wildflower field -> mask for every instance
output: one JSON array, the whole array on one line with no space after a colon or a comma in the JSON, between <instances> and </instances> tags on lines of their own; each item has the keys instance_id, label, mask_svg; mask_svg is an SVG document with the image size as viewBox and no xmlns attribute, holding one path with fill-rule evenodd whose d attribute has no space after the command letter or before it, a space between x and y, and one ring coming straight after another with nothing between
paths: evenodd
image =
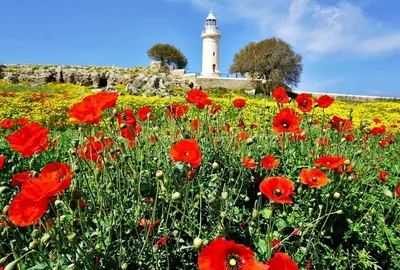
<instances>
[{"instance_id":1,"label":"wildflower field","mask_svg":"<svg viewBox=\"0 0 400 270\"><path fill-rule=\"evenodd\" d=\"M0 269L222 269L400 269L400 105L397 101L354 103L336 101L327 95L317 98L304 93L291 100L282 88L277 88L268 99L231 94L224 96L200 90L187 90L184 97L139 97L106 92L92 93L84 87L68 85L56 85L37 91L20 90L0 83L0 126Z\"/></svg>"}]
</instances>

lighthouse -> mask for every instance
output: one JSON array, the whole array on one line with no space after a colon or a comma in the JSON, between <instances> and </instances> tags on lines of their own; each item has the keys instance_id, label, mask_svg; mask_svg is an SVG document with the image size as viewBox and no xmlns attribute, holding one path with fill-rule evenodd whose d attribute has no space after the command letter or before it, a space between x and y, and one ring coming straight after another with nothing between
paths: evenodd
<instances>
[{"instance_id":1,"label":"lighthouse","mask_svg":"<svg viewBox=\"0 0 400 270\"><path fill-rule=\"evenodd\" d=\"M219 42L221 35L218 30L217 22L212 10L211 9L207 18L206 17L206 22L201 37L203 41L202 58L202 69L201 76L210 77L220 77L219 64Z\"/></svg>"}]
</instances>

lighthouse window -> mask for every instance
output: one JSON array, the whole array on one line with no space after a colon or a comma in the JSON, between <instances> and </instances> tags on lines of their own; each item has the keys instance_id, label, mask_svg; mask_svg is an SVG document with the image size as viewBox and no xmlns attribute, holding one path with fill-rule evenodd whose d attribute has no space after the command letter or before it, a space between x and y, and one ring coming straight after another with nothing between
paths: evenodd
<instances>
[{"instance_id":1,"label":"lighthouse window","mask_svg":"<svg viewBox=\"0 0 400 270\"><path fill-rule=\"evenodd\" d=\"M215 56L215 52L213 52L213 56Z\"/></svg>"}]
</instances>

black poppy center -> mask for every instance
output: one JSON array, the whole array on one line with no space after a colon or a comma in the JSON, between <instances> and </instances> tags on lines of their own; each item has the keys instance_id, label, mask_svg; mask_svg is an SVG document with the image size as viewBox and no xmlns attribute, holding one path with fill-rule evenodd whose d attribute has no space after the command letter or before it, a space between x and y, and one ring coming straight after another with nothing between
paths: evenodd
<instances>
[{"instance_id":1,"label":"black poppy center","mask_svg":"<svg viewBox=\"0 0 400 270\"><path fill-rule=\"evenodd\" d=\"M273 193L276 197L280 197L283 193L284 192L280 189L278 188L274 190Z\"/></svg>"},{"instance_id":2,"label":"black poppy center","mask_svg":"<svg viewBox=\"0 0 400 270\"><path fill-rule=\"evenodd\" d=\"M229 270L236 270L240 269L240 264L241 264L240 260L240 256L236 254L232 253L227 256L226 263L228 267Z\"/></svg>"},{"instance_id":3,"label":"black poppy center","mask_svg":"<svg viewBox=\"0 0 400 270\"><path fill-rule=\"evenodd\" d=\"M317 182L318 178L317 180L317 177L313 176L315 177L311 177L313 178L311 179L313 182Z\"/></svg>"},{"instance_id":4,"label":"black poppy center","mask_svg":"<svg viewBox=\"0 0 400 270\"><path fill-rule=\"evenodd\" d=\"M307 105L307 101L303 101L302 104L303 107L306 107Z\"/></svg>"},{"instance_id":5,"label":"black poppy center","mask_svg":"<svg viewBox=\"0 0 400 270\"><path fill-rule=\"evenodd\" d=\"M283 122L282 125L284 128L288 128L289 125L285 122Z\"/></svg>"}]
</instances>

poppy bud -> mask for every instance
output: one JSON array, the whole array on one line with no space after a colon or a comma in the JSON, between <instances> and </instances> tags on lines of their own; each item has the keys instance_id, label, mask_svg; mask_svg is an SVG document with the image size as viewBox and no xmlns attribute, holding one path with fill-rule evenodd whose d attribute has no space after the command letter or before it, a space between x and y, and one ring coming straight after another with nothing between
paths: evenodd
<instances>
[{"instance_id":1,"label":"poppy bud","mask_svg":"<svg viewBox=\"0 0 400 270\"><path fill-rule=\"evenodd\" d=\"M350 165L351 161L347 159L344 161L345 166L346 165Z\"/></svg>"},{"instance_id":2,"label":"poppy bud","mask_svg":"<svg viewBox=\"0 0 400 270\"><path fill-rule=\"evenodd\" d=\"M35 229L34 229L31 234L31 238L34 240L39 238L41 236L41 232L39 230Z\"/></svg>"},{"instance_id":3,"label":"poppy bud","mask_svg":"<svg viewBox=\"0 0 400 270\"><path fill-rule=\"evenodd\" d=\"M78 206L78 202L75 200L71 200L69 204L71 210L75 211L76 210Z\"/></svg>"},{"instance_id":4,"label":"poppy bud","mask_svg":"<svg viewBox=\"0 0 400 270\"><path fill-rule=\"evenodd\" d=\"M220 214L221 219L222 218L225 218L227 215L225 211L222 211Z\"/></svg>"},{"instance_id":5,"label":"poppy bud","mask_svg":"<svg viewBox=\"0 0 400 270\"><path fill-rule=\"evenodd\" d=\"M37 241L33 241L29 243L29 248L35 250L33 249L37 249L38 245L38 242Z\"/></svg>"},{"instance_id":6,"label":"poppy bud","mask_svg":"<svg viewBox=\"0 0 400 270\"><path fill-rule=\"evenodd\" d=\"M221 193L221 195L222 199L226 200L228 197L228 192L224 191Z\"/></svg>"},{"instance_id":7,"label":"poppy bud","mask_svg":"<svg viewBox=\"0 0 400 270\"><path fill-rule=\"evenodd\" d=\"M121 266L121 269L123 270L127 270L128 268L128 264L127 263L123 263Z\"/></svg>"},{"instance_id":8,"label":"poppy bud","mask_svg":"<svg viewBox=\"0 0 400 270\"><path fill-rule=\"evenodd\" d=\"M177 192L174 192L171 197L172 200L175 201L179 200L181 197L181 193Z\"/></svg>"},{"instance_id":9,"label":"poppy bud","mask_svg":"<svg viewBox=\"0 0 400 270\"><path fill-rule=\"evenodd\" d=\"M175 238L177 238L179 234L179 231L178 230L174 230L173 233L172 233Z\"/></svg>"},{"instance_id":10,"label":"poppy bud","mask_svg":"<svg viewBox=\"0 0 400 270\"><path fill-rule=\"evenodd\" d=\"M340 199L341 195L339 192L335 192L333 195L333 198L336 200Z\"/></svg>"},{"instance_id":11,"label":"poppy bud","mask_svg":"<svg viewBox=\"0 0 400 270\"><path fill-rule=\"evenodd\" d=\"M164 172L161 170L157 170L155 174L155 175L158 179L162 179L164 176Z\"/></svg>"},{"instance_id":12,"label":"poppy bud","mask_svg":"<svg viewBox=\"0 0 400 270\"><path fill-rule=\"evenodd\" d=\"M44 244L50 239L50 235L46 233L47 234L44 234L41 238L41 240L40 240L42 244Z\"/></svg>"},{"instance_id":13,"label":"poppy bud","mask_svg":"<svg viewBox=\"0 0 400 270\"><path fill-rule=\"evenodd\" d=\"M0 193L5 193L10 190L7 186L4 186L0 187Z\"/></svg>"},{"instance_id":14,"label":"poppy bud","mask_svg":"<svg viewBox=\"0 0 400 270\"><path fill-rule=\"evenodd\" d=\"M218 169L219 168L219 164L214 161L212 165L213 170L214 169Z\"/></svg>"},{"instance_id":15,"label":"poppy bud","mask_svg":"<svg viewBox=\"0 0 400 270\"><path fill-rule=\"evenodd\" d=\"M67 236L67 239L72 243L76 241L77 240L77 236L76 233L71 233L71 234Z\"/></svg>"},{"instance_id":16,"label":"poppy bud","mask_svg":"<svg viewBox=\"0 0 400 270\"><path fill-rule=\"evenodd\" d=\"M193 242L194 248L197 249L197 250L201 248L203 244L203 240L201 238L197 237L196 237Z\"/></svg>"},{"instance_id":17,"label":"poppy bud","mask_svg":"<svg viewBox=\"0 0 400 270\"><path fill-rule=\"evenodd\" d=\"M257 209L253 209L252 212L252 216L255 220L258 216L258 210Z\"/></svg>"},{"instance_id":18,"label":"poppy bud","mask_svg":"<svg viewBox=\"0 0 400 270\"><path fill-rule=\"evenodd\" d=\"M193 171L189 171L187 174L187 178L190 180L192 180L195 176L195 172Z\"/></svg>"},{"instance_id":19,"label":"poppy bud","mask_svg":"<svg viewBox=\"0 0 400 270\"><path fill-rule=\"evenodd\" d=\"M334 213L338 214L343 214L343 210L339 210Z\"/></svg>"},{"instance_id":20,"label":"poppy bud","mask_svg":"<svg viewBox=\"0 0 400 270\"><path fill-rule=\"evenodd\" d=\"M73 264L69 264L71 265L68 265L67 269L70 270L71 270L75 269L75 265Z\"/></svg>"},{"instance_id":21,"label":"poppy bud","mask_svg":"<svg viewBox=\"0 0 400 270\"><path fill-rule=\"evenodd\" d=\"M246 202L250 201L250 198L247 196L245 196L244 201Z\"/></svg>"},{"instance_id":22,"label":"poppy bud","mask_svg":"<svg viewBox=\"0 0 400 270\"><path fill-rule=\"evenodd\" d=\"M65 215L61 215L60 218L60 222L63 222L66 218L66 216Z\"/></svg>"},{"instance_id":23,"label":"poppy bud","mask_svg":"<svg viewBox=\"0 0 400 270\"><path fill-rule=\"evenodd\" d=\"M346 138L341 138L341 143L344 143L346 140Z\"/></svg>"},{"instance_id":24,"label":"poppy bud","mask_svg":"<svg viewBox=\"0 0 400 270\"><path fill-rule=\"evenodd\" d=\"M253 144L254 140L251 136L250 138L246 139L246 144L249 145Z\"/></svg>"},{"instance_id":25,"label":"poppy bud","mask_svg":"<svg viewBox=\"0 0 400 270\"><path fill-rule=\"evenodd\" d=\"M3 211L2 211L4 215L6 215L10 207L11 206L7 205L3 208Z\"/></svg>"},{"instance_id":26,"label":"poppy bud","mask_svg":"<svg viewBox=\"0 0 400 270\"><path fill-rule=\"evenodd\" d=\"M75 165L74 164L72 170L77 173L81 172L80 171L80 170L79 166Z\"/></svg>"}]
</instances>

